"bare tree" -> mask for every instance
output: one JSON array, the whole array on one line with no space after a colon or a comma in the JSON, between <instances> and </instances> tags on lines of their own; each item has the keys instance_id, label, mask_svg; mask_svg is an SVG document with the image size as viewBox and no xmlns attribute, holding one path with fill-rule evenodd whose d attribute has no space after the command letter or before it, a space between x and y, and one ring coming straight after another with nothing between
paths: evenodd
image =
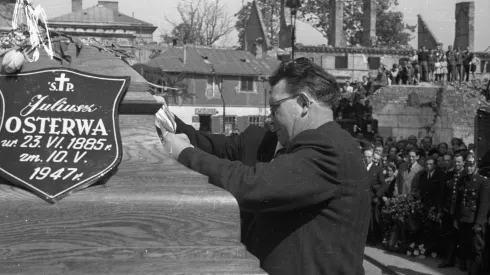
<instances>
[{"instance_id":1,"label":"bare tree","mask_svg":"<svg viewBox=\"0 0 490 275\"><path fill-rule=\"evenodd\" d=\"M212 45L222 38L226 37L233 29L232 17L226 12L226 6L222 4L222 0L184 0L179 3L177 8L180 17L179 20L172 20L164 18L172 25L173 29L171 33L162 35L165 40L169 38L178 39L184 43L210 46Z\"/></svg>"}]
</instances>

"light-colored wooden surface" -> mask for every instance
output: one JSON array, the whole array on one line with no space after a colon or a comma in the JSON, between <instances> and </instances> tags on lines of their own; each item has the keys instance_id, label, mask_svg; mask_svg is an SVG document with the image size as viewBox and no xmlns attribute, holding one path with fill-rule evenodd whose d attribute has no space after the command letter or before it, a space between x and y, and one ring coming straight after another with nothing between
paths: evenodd
<instances>
[{"instance_id":1,"label":"light-colored wooden surface","mask_svg":"<svg viewBox=\"0 0 490 275\"><path fill-rule=\"evenodd\" d=\"M24 190L5 184L0 185L0 274L228 274L265 274L260 270L258 260L249 254L240 242L239 210L235 199L228 192L207 183L207 178L184 167L162 154L162 148L154 127L153 116L139 115L120 115L121 134L124 148L123 159L116 173L108 181L77 192L54 204L50 204Z\"/></svg>"}]
</instances>

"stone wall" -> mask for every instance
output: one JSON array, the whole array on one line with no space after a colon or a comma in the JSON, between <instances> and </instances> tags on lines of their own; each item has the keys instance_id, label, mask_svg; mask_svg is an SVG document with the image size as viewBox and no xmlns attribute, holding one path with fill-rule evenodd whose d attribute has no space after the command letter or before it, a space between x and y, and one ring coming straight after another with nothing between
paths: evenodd
<instances>
[{"instance_id":1,"label":"stone wall","mask_svg":"<svg viewBox=\"0 0 490 275\"><path fill-rule=\"evenodd\" d=\"M377 69L369 69L368 64L366 61L368 57L378 57L381 59L381 63L386 65L390 70L393 64L398 64L401 56L380 54L370 54L348 53L348 69L335 69L335 56L345 56L345 53L336 53L314 52L305 52L299 51L295 53L295 57L305 57L309 58L329 72L342 79L358 80L362 80L362 77L371 72L375 78L377 74Z\"/></svg>"},{"instance_id":2,"label":"stone wall","mask_svg":"<svg viewBox=\"0 0 490 275\"><path fill-rule=\"evenodd\" d=\"M398 139L402 138L406 138L410 135L414 135L420 138L428 135L432 136L434 143L445 142L449 142L452 137L462 138L466 144L474 143L474 118L479 105L478 98L474 97L469 94L463 94L451 88L444 92L442 96L442 102L440 116L437 116L434 132L427 134L426 126L433 124L435 112L433 108L427 106L429 102L435 102L439 87L399 86L384 87L379 94L371 96L368 98L373 106L373 117L379 121L379 131L382 136L394 136Z\"/></svg>"}]
</instances>

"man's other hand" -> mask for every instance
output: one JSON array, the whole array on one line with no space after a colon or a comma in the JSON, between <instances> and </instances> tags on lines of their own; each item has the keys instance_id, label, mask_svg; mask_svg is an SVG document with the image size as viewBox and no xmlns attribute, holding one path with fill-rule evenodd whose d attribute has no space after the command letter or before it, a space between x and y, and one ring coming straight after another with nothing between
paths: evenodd
<instances>
[{"instance_id":1,"label":"man's other hand","mask_svg":"<svg viewBox=\"0 0 490 275\"><path fill-rule=\"evenodd\" d=\"M165 150L167 154L173 158L173 159L177 160L181 152L185 149L190 147L194 147L190 142L188 137L184 134L174 134L169 132L165 132L162 136L161 140Z\"/></svg>"}]
</instances>

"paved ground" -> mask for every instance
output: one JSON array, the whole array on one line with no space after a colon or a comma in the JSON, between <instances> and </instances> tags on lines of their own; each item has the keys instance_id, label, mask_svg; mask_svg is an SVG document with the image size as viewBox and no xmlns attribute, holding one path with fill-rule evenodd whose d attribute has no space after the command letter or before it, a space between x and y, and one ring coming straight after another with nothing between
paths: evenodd
<instances>
[{"instance_id":1,"label":"paved ground","mask_svg":"<svg viewBox=\"0 0 490 275\"><path fill-rule=\"evenodd\" d=\"M382 272L384 271L380 268L374 265L368 261L366 260L365 259L363 264L365 271L365 275L372 275L387 274Z\"/></svg>"},{"instance_id":2,"label":"paved ground","mask_svg":"<svg viewBox=\"0 0 490 275\"><path fill-rule=\"evenodd\" d=\"M366 274L386 274L419 275L465 275L468 273L460 271L458 267L441 269L437 268L438 261L432 258L420 259L409 257L399 254L391 253L378 248L366 247L365 250L365 262L367 262L371 265L367 267L374 266L379 273L368 273L365 263ZM369 271L372 272L376 272L375 268Z\"/></svg>"}]
</instances>

